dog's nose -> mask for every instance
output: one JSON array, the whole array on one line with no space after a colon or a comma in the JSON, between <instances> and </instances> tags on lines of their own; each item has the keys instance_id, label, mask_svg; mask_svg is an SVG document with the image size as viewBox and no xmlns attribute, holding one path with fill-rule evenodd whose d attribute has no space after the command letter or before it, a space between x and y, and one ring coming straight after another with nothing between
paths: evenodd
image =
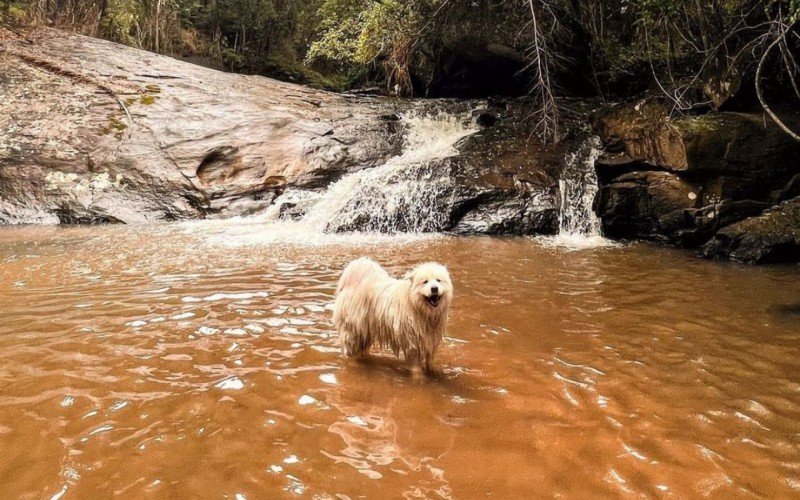
<instances>
[{"instance_id":1,"label":"dog's nose","mask_svg":"<svg viewBox=\"0 0 800 500\"><path fill-rule=\"evenodd\" d=\"M432 286L431 289L431 293L434 294L438 294L439 289L438 286Z\"/></svg>"}]
</instances>

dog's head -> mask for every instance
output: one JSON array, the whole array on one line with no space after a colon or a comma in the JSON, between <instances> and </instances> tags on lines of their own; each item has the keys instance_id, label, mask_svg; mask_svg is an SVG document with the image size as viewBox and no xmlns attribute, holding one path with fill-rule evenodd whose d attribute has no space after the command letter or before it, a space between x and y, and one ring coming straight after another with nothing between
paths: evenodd
<instances>
[{"instance_id":1,"label":"dog's head","mask_svg":"<svg viewBox=\"0 0 800 500\"><path fill-rule=\"evenodd\" d=\"M436 263L425 263L417 266L404 277L411 282L410 292L412 301L419 310L430 313L447 311L452 299L453 291L449 273L445 267Z\"/></svg>"}]
</instances>

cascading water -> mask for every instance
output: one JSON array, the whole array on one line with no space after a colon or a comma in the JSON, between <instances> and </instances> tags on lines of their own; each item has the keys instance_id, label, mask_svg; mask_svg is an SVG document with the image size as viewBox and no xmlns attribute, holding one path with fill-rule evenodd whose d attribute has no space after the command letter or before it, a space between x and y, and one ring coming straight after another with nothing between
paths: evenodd
<instances>
[{"instance_id":1,"label":"cascading water","mask_svg":"<svg viewBox=\"0 0 800 500\"><path fill-rule=\"evenodd\" d=\"M245 219L261 226L258 232L247 228L242 219L227 225L225 239L232 244L259 243L318 244L379 242L389 238L396 241L442 231L446 228L455 185L450 173L443 170L442 160L459 153L456 147L459 141L479 130L466 117L441 113L433 116L413 115L403 117L404 145L402 152L379 166L360 170L344 176L324 191L289 189L276 199L264 213ZM559 235L537 238L541 243L571 250L592 247L616 245L601 236L599 219L591 209L598 189L594 164L600 153L600 141L594 138L585 142L574 152L567 155L559 188L561 195L559 218Z\"/></svg>"},{"instance_id":2,"label":"cascading water","mask_svg":"<svg viewBox=\"0 0 800 500\"><path fill-rule=\"evenodd\" d=\"M423 115L411 114L403 116L404 142L402 153L387 160L384 164L345 175L323 192L289 188L262 214L225 223L220 221L215 222L224 234L224 243L232 245L256 243L319 244L379 243L386 240L399 241L442 230L446 227L449 204L453 194L454 183L448 172L442 171L442 159L458 154L456 146L463 139L479 130L466 116L441 113L437 115ZM260 225L257 232L249 223Z\"/></svg>"},{"instance_id":3,"label":"cascading water","mask_svg":"<svg viewBox=\"0 0 800 500\"><path fill-rule=\"evenodd\" d=\"M577 150L568 154L565 159L565 164L559 184L560 199L559 222L559 232L556 237L543 239L545 242L570 249L576 249L601 246L614 246L613 242L602 237L601 232L601 221L593 209L594 200L599 190L595 162L601 153L601 143L597 137L593 137L583 142Z\"/></svg>"},{"instance_id":4,"label":"cascading water","mask_svg":"<svg viewBox=\"0 0 800 500\"><path fill-rule=\"evenodd\" d=\"M567 156L565 166L559 184L561 199L559 215L559 234L564 235L600 236L601 222L599 218L593 211L593 203L598 191L598 181L595 169L595 162L601 153L599 140L595 137L584 142L577 151L571 153Z\"/></svg>"},{"instance_id":5,"label":"cascading water","mask_svg":"<svg viewBox=\"0 0 800 500\"><path fill-rule=\"evenodd\" d=\"M442 230L446 221L448 199L452 194L452 181L449 175L436 170L438 160L457 154L456 145L463 138L478 131L458 116L441 114L427 117L413 116L402 118L405 131L403 152L377 167L361 170L345 176L320 194L295 190L286 191L276 202L268 217L280 216L280 206L289 203L305 203L309 205L299 222L308 232L342 232L357 231L387 233L418 233Z\"/></svg>"}]
</instances>

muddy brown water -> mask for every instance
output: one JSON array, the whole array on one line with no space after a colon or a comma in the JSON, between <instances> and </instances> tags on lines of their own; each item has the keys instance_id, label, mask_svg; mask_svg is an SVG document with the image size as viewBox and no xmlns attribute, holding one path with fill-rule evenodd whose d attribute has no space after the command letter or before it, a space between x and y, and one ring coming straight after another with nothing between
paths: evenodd
<instances>
[{"instance_id":1,"label":"muddy brown water","mask_svg":"<svg viewBox=\"0 0 800 500\"><path fill-rule=\"evenodd\" d=\"M319 245L247 237L266 231L257 225L205 223L134 227L0 229L0 494L3 498L186 497L218 498L331 497L517 498L534 496L603 497L800 497L800 267L755 268L703 261L681 252L641 244L569 252L528 239L438 238L424 240L338 239ZM398 274L420 260L434 259L449 265L457 289L448 335L438 357L442 376L415 383L389 355L363 365L339 357L328 311L339 272L351 258L368 254Z\"/></svg>"}]
</instances>

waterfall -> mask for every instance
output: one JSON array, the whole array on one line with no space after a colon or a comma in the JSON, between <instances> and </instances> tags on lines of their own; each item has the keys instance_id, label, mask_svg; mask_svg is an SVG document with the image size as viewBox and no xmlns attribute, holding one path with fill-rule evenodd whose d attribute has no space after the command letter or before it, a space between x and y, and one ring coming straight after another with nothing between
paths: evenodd
<instances>
[{"instance_id":1,"label":"waterfall","mask_svg":"<svg viewBox=\"0 0 800 500\"><path fill-rule=\"evenodd\" d=\"M559 184L559 188L561 200L559 215L559 234L565 236L600 236L601 222L598 216L594 213L593 204L598 191L598 181L595 169L595 162L601 153L599 138L594 137L583 142L577 151L569 153L566 158L565 165Z\"/></svg>"},{"instance_id":2,"label":"waterfall","mask_svg":"<svg viewBox=\"0 0 800 500\"><path fill-rule=\"evenodd\" d=\"M583 142L577 150L566 155L565 163L559 183L560 202L559 217L559 232L557 236L549 238L539 238L543 243L574 250L602 246L612 246L616 244L601 236L601 221L592 208L599 189L595 166L595 162L601 153L601 142L596 136Z\"/></svg>"},{"instance_id":3,"label":"waterfall","mask_svg":"<svg viewBox=\"0 0 800 500\"><path fill-rule=\"evenodd\" d=\"M447 208L453 185L450 176L437 170L440 160L458 153L456 146L460 140L478 130L460 116L440 114L432 116L403 116L402 121L404 128L404 146L401 154L391 158L382 165L348 174L333 184L324 193L296 190L289 190L277 199L265 217L274 219L282 217L281 208L287 204L304 204L306 209L299 222L307 231L319 233L362 231L388 234L434 232L443 229L447 221Z\"/></svg>"},{"instance_id":4,"label":"waterfall","mask_svg":"<svg viewBox=\"0 0 800 500\"><path fill-rule=\"evenodd\" d=\"M227 223L225 239L242 244L250 242L259 243L345 244L413 239L444 230L449 222L448 214L456 186L452 177L441 160L458 154L457 146L460 141L479 130L467 117L442 113L437 115L408 114L402 117L403 147L400 154L390 158L380 165L346 174L323 191L292 188L284 191L263 214ZM559 184L560 200L558 236L535 238L543 244L560 247L567 250L616 245L601 236L601 224L592 207L598 188L594 163L600 154L600 141L593 137L565 157L565 164ZM246 227L247 222L260 225L259 232Z\"/></svg>"}]
</instances>

